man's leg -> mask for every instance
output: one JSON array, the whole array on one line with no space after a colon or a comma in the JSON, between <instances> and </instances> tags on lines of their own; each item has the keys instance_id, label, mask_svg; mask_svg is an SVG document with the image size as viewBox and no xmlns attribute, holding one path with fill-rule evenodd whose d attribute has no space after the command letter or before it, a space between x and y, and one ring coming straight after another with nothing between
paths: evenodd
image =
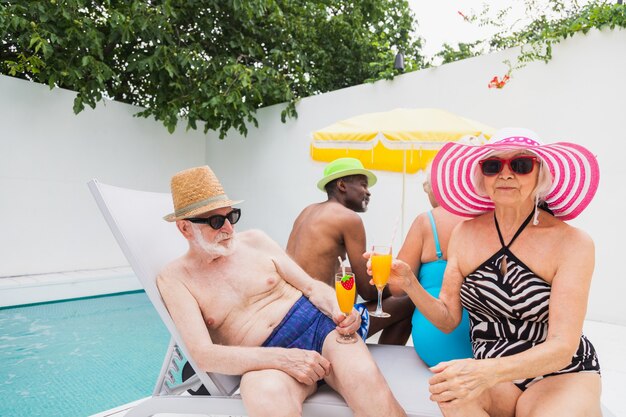
<instances>
[{"instance_id":1,"label":"man's leg","mask_svg":"<svg viewBox=\"0 0 626 417\"><path fill-rule=\"evenodd\" d=\"M326 337L321 354L331 362L331 373L325 379L331 387L341 394L353 412L355 417L370 416L374 417L383 416L407 416L393 395L387 383L364 343L360 340L353 344L339 344L336 340L338 333L333 331Z\"/></svg>"},{"instance_id":2,"label":"man's leg","mask_svg":"<svg viewBox=\"0 0 626 417\"><path fill-rule=\"evenodd\" d=\"M370 326L368 336L373 335L382 329L378 344L405 345L411 334L411 320L414 309L414 304L408 296L396 297L391 296L383 299L383 311L387 312L392 316L388 318L378 318L370 315ZM375 311L377 301L369 301L365 304L369 311Z\"/></svg>"},{"instance_id":3,"label":"man's leg","mask_svg":"<svg viewBox=\"0 0 626 417\"><path fill-rule=\"evenodd\" d=\"M270 369L269 370L251 371L242 376L240 388L243 402L250 417L287 417L300 416L302 412L302 405L305 399L313 393L317 388L316 384L306 385L301 383L282 371Z\"/></svg>"}]
</instances>

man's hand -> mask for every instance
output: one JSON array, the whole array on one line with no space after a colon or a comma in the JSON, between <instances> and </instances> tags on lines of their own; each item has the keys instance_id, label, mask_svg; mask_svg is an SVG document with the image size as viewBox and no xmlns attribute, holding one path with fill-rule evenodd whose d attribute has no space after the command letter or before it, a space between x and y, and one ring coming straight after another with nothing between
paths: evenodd
<instances>
[{"instance_id":1,"label":"man's hand","mask_svg":"<svg viewBox=\"0 0 626 417\"><path fill-rule=\"evenodd\" d=\"M307 385L311 385L329 375L331 368L330 362L316 351L293 348L289 349L284 349L285 353L284 360L281 369L299 382Z\"/></svg>"},{"instance_id":2,"label":"man's hand","mask_svg":"<svg viewBox=\"0 0 626 417\"><path fill-rule=\"evenodd\" d=\"M342 312L338 311L333 314L333 320L337 325L336 329L339 333L343 335L347 335L355 333L360 327L361 323L361 317L356 309L353 308L349 315L344 315Z\"/></svg>"}]
</instances>

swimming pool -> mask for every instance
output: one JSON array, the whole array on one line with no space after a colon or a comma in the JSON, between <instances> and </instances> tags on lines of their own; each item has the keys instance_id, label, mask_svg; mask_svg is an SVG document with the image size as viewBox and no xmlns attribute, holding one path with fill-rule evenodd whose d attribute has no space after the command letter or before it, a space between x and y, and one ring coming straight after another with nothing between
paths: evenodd
<instances>
[{"instance_id":1,"label":"swimming pool","mask_svg":"<svg viewBox=\"0 0 626 417\"><path fill-rule=\"evenodd\" d=\"M143 291L123 294L0 309L0 416L13 417L85 417L142 398L151 394L162 363L170 335Z\"/></svg>"}]
</instances>

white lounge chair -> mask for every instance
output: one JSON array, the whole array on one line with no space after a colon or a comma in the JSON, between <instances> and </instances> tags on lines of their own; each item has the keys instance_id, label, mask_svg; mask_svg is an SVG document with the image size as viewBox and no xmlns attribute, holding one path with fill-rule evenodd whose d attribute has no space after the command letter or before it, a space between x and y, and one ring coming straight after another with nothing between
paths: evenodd
<instances>
[{"instance_id":1,"label":"white lounge chair","mask_svg":"<svg viewBox=\"0 0 626 417\"><path fill-rule=\"evenodd\" d=\"M135 273L171 335L170 344L152 396L140 403L127 413L125 417L145 417L160 413L219 415L239 416L246 414L241 398L237 393L239 377L201 372L190 356L160 296L155 279L161 268L171 260L183 254L187 249L187 244L173 225L162 220L163 215L172 211L171 194L137 191L103 184L94 179L88 185L107 223ZM369 345L369 349L387 380L394 394L410 417L442 416L437 405L430 401L427 381L431 374L424 363L418 358L411 346ZM303 413L304 417L348 417L353 415L341 397L326 385L304 402ZM182 352L196 373L193 378L181 384L174 384L173 372L177 371ZM211 396L187 396L187 389L196 389L201 385L205 386ZM614 416L603 408L604 417Z\"/></svg>"},{"instance_id":2,"label":"white lounge chair","mask_svg":"<svg viewBox=\"0 0 626 417\"><path fill-rule=\"evenodd\" d=\"M137 191L103 184L94 179L88 185L107 223L135 273L171 335L171 340L153 395L128 412L125 417L143 417L161 413L220 415L247 415L241 397L236 393L239 383L239 377L202 372L190 356L160 296L155 279L159 271L165 264L187 251L187 243L173 225L162 220L163 215L172 211L171 194ZM412 347L402 346L370 345L370 350L396 397L410 417L442 416L437 405L430 401L427 381L431 374L424 363L418 358ZM303 415L307 417L333 417L352 416L352 412L338 394L326 385L304 402ZM197 375L191 380L173 387L173 374L177 369L182 352ZM207 396L187 395L185 391L203 384L211 395Z\"/></svg>"}]
</instances>

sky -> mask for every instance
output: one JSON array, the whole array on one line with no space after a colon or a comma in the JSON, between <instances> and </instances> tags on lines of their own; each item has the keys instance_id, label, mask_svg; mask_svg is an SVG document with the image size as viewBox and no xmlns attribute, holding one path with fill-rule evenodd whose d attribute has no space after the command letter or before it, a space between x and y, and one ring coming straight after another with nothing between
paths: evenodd
<instances>
[{"instance_id":1,"label":"sky","mask_svg":"<svg viewBox=\"0 0 626 417\"><path fill-rule=\"evenodd\" d=\"M418 21L418 34L424 39L422 51L429 58L442 49L442 44L447 43L454 46L459 42L469 42L489 36L491 32L474 24L465 21L458 13L458 10L465 14L472 14L472 10L477 14L481 11L484 0L409 0L409 4ZM498 1L497 4L511 3L509 1Z\"/></svg>"},{"instance_id":2,"label":"sky","mask_svg":"<svg viewBox=\"0 0 626 417\"><path fill-rule=\"evenodd\" d=\"M526 1L520 0L409 0L409 4L418 21L418 33L424 40L422 51L427 57L431 57L442 49L442 45L446 43L456 47L459 42L470 42L480 39L488 38L495 32L494 28L479 27L477 23L466 22L458 12L468 15L479 15L485 4L489 5L493 12L508 7L512 8L507 21L510 25L519 20L523 22L526 15L524 9ZM549 2L546 0L536 0L540 6L544 6ZM577 0L579 5L587 4L590 0Z\"/></svg>"}]
</instances>

